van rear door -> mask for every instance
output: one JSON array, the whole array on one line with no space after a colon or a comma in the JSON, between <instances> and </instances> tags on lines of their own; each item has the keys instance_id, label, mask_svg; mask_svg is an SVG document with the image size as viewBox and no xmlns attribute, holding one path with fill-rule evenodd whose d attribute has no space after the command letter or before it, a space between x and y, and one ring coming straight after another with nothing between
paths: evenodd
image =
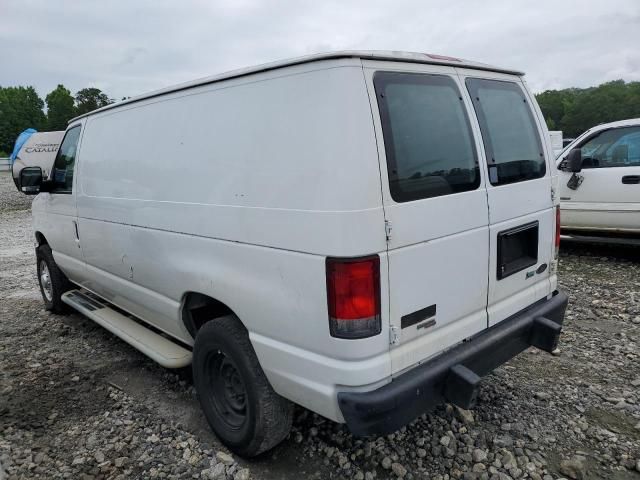
<instances>
[{"instance_id":1,"label":"van rear door","mask_svg":"<svg viewBox=\"0 0 640 480\"><path fill-rule=\"evenodd\" d=\"M363 61L378 141L383 200L388 235L389 309L392 374L396 374L487 328L487 278L489 243L487 193L479 158L481 144L468 115L473 108L462 92L464 88L454 68L443 66Z\"/></svg>"},{"instance_id":2,"label":"van rear door","mask_svg":"<svg viewBox=\"0 0 640 480\"><path fill-rule=\"evenodd\" d=\"M519 77L488 72L461 70L460 74L473 103L482 136L488 174L487 190L489 211L490 235L488 312L489 326L496 324L551 293L550 271L554 269L555 251L554 233L556 216L552 191L551 165L545 159L552 158L550 143L537 106Z\"/></svg>"}]
</instances>

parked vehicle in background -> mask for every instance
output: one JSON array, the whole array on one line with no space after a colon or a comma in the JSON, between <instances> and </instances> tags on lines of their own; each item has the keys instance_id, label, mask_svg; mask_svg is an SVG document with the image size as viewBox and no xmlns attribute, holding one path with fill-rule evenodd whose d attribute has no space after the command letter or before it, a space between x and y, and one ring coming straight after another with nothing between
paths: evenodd
<instances>
[{"instance_id":1,"label":"parked vehicle in background","mask_svg":"<svg viewBox=\"0 0 640 480\"><path fill-rule=\"evenodd\" d=\"M18 187L18 176L22 169L32 166L41 167L44 178L48 178L65 131L53 131L51 132L38 132L31 134L19 150L16 157L11 167L14 181Z\"/></svg>"},{"instance_id":2,"label":"parked vehicle in background","mask_svg":"<svg viewBox=\"0 0 640 480\"><path fill-rule=\"evenodd\" d=\"M561 223L563 232L573 236L586 235L601 235L640 234L640 119L631 119L596 126L583 134L565 148L557 160L559 172L559 193L561 205Z\"/></svg>"},{"instance_id":3,"label":"parked vehicle in background","mask_svg":"<svg viewBox=\"0 0 640 480\"><path fill-rule=\"evenodd\" d=\"M37 168L23 168L19 180L27 191L41 190L33 203L39 281L46 308L58 312L70 305L168 368L192 365L194 381L206 418L220 439L240 455L255 455L278 444L290 430L294 402L348 427L357 435L391 433L444 400L466 408L472 406L480 377L532 345L549 352L556 348L568 298L557 290L558 207L552 192L557 176L544 118L519 72L437 55L409 53L352 51L317 55L255 67L189 83L107 106L71 121L56 158L51 182L42 182Z\"/></svg>"},{"instance_id":4,"label":"parked vehicle in background","mask_svg":"<svg viewBox=\"0 0 640 480\"><path fill-rule=\"evenodd\" d=\"M575 138L563 138L562 141L562 149L566 148L568 145L575 141Z\"/></svg>"}]
</instances>

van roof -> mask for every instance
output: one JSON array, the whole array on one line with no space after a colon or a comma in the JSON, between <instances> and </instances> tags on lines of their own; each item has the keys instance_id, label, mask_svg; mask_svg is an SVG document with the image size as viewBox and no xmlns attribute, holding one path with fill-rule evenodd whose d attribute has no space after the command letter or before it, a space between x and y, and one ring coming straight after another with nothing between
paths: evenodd
<instances>
[{"instance_id":1,"label":"van roof","mask_svg":"<svg viewBox=\"0 0 640 480\"><path fill-rule=\"evenodd\" d=\"M175 85L154 91L103 107L71 119L69 123L93 114L131 103L173 92L255 73L301 64L324 60L347 58L357 58L369 60L378 60L417 63L460 67L504 73L522 76L523 72L452 57L425 53L399 51L346 50L313 54L234 70Z\"/></svg>"}]
</instances>

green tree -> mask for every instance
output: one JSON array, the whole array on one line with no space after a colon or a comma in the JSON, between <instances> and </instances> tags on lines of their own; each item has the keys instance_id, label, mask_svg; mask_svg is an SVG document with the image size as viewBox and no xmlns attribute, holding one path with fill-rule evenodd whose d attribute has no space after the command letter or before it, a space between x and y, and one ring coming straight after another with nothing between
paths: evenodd
<instances>
[{"instance_id":1,"label":"green tree","mask_svg":"<svg viewBox=\"0 0 640 480\"><path fill-rule=\"evenodd\" d=\"M74 99L70 91L60 84L46 96L47 112L47 127L49 131L61 130L65 130L67 126L68 121L76 115L74 103Z\"/></svg>"},{"instance_id":2,"label":"green tree","mask_svg":"<svg viewBox=\"0 0 640 480\"><path fill-rule=\"evenodd\" d=\"M98 88L86 88L77 92L75 99L76 103L76 114L81 115L115 102Z\"/></svg>"},{"instance_id":3,"label":"green tree","mask_svg":"<svg viewBox=\"0 0 640 480\"><path fill-rule=\"evenodd\" d=\"M46 127L46 118L43 111L44 103L32 86L27 87L0 87L0 151L9 152L13 150L14 143L18 135L27 128L33 128L40 130Z\"/></svg>"},{"instance_id":4,"label":"green tree","mask_svg":"<svg viewBox=\"0 0 640 480\"><path fill-rule=\"evenodd\" d=\"M546 91L536 96L539 105L544 114L549 129L554 130L559 128L563 117L565 113L563 101L567 94L563 91Z\"/></svg>"},{"instance_id":5,"label":"green tree","mask_svg":"<svg viewBox=\"0 0 640 480\"><path fill-rule=\"evenodd\" d=\"M575 137L592 127L599 124L613 121L640 117L640 82L625 83L622 79L602 84L597 87L581 89L572 88L561 90L554 90L546 91L536 95L538 102L550 129L562 130L565 137Z\"/></svg>"},{"instance_id":6,"label":"green tree","mask_svg":"<svg viewBox=\"0 0 640 480\"><path fill-rule=\"evenodd\" d=\"M545 120L548 128L550 130L556 130L556 122L551 117L547 117Z\"/></svg>"},{"instance_id":7,"label":"green tree","mask_svg":"<svg viewBox=\"0 0 640 480\"><path fill-rule=\"evenodd\" d=\"M628 87L622 80L611 82L592 88L584 89L577 94L571 107L566 112L562 122L573 137L598 124L640 116L640 111L635 112L627 108Z\"/></svg>"}]
</instances>

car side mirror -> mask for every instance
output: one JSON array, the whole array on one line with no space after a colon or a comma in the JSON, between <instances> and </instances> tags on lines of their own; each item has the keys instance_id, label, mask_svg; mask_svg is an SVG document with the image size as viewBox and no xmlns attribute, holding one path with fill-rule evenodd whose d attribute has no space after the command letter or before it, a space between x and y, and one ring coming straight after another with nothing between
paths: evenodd
<instances>
[{"instance_id":1,"label":"car side mirror","mask_svg":"<svg viewBox=\"0 0 640 480\"><path fill-rule=\"evenodd\" d=\"M26 167L21 170L19 174L19 188L21 192L27 195L37 195L41 190L41 186L43 182L42 168L35 166Z\"/></svg>"},{"instance_id":2,"label":"car side mirror","mask_svg":"<svg viewBox=\"0 0 640 480\"><path fill-rule=\"evenodd\" d=\"M580 148L575 148L570 151L565 160L566 170L570 172L577 173L582 170L582 154Z\"/></svg>"}]
</instances>

